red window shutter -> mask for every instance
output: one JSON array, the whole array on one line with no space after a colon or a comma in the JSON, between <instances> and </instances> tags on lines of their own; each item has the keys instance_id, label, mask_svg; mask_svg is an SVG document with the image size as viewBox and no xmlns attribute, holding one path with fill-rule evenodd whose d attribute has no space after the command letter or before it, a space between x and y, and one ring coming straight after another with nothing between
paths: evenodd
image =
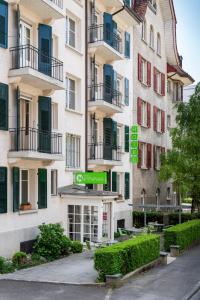
<instances>
[{"instance_id":1,"label":"red window shutter","mask_svg":"<svg viewBox=\"0 0 200 300\"><path fill-rule=\"evenodd\" d=\"M138 55L138 79L141 83L142 79L142 57L139 53Z\"/></svg>"},{"instance_id":2,"label":"red window shutter","mask_svg":"<svg viewBox=\"0 0 200 300\"><path fill-rule=\"evenodd\" d=\"M154 66L154 91L157 92L157 70Z\"/></svg>"},{"instance_id":3,"label":"red window shutter","mask_svg":"<svg viewBox=\"0 0 200 300\"><path fill-rule=\"evenodd\" d=\"M161 92L162 96L165 96L165 75L163 72L161 75Z\"/></svg>"},{"instance_id":4,"label":"red window shutter","mask_svg":"<svg viewBox=\"0 0 200 300\"><path fill-rule=\"evenodd\" d=\"M154 168L156 171L156 147L154 144L153 149L153 158Z\"/></svg>"},{"instance_id":5,"label":"red window shutter","mask_svg":"<svg viewBox=\"0 0 200 300\"><path fill-rule=\"evenodd\" d=\"M142 111L142 102L141 98L138 97L137 102L137 119L138 125L141 125L142 120L141 116L142 112L141 109Z\"/></svg>"},{"instance_id":6,"label":"red window shutter","mask_svg":"<svg viewBox=\"0 0 200 300\"><path fill-rule=\"evenodd\" d=\"M147 84L150 88L151 84L151 63L149 62L147 62Z\"/></svg>"},{"instance_id":7,"label":"red window shutter","mask_svg":"<svg viewBox=\"0 0 200 300\"><path fill-rule=\"evenodd\" d=\"M165 113L162 109L161 114L161 130L163 134L165 131Z\"/></svg>"},{"instance_id":8,"label":"red window shutter","mask_svg":"<svg viewBox=\"0 0 200 300\"><path fill-rule=\"evenodd\" d=\"M147 127L150 128L151 126L151 104L147 102Z\"/></svg>"},{"instance_id":9,"label":"red window shutter","mask_svg":"<svg viewBox=\"0 0 200 300\"><path fill-rule=\"evenodd\" d=\"M156 106L154 106L153 113L153 122L154 124L153 125L154 131L158 132L157 131L157 110L158 110Z\"/></svg>"},{"instance_id":10,"label":"red window shutter","mask_svg":"<svg viewBox=\"0 0 200 300\"><path fill-rule=\"evenodd\" d=\"M138 145L138 162L137 167L140 168L141 168L141 155L142 157L141 148L141 142L139 142Z\"/></svg>"},{"instance_id":11,"label":"red window shutter","mask_svg":"<svg viewBox=\"0 0 200 300\"><path fill-rule=\"evenodd\" d=\"M148 143L147 146L147 168L150 169L152 165L152 145Z\"/></svg>"}]
</instances>

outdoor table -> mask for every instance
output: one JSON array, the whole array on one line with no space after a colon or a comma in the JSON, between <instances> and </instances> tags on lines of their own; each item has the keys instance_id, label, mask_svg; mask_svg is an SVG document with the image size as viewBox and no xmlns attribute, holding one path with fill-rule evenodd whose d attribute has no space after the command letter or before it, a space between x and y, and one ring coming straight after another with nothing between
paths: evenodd
<instances>
[{"instance_id":1,"label":"outdoor table","mask_svg":"<svg viewBox=\"0 0 200 300\"><path fill-rule=\"evenodd\" d=\"M153 225L154 227L157 231L158 232L162 232L164 227L164 224L160 224L156 223Z\"/></svg>"}]
</instances>

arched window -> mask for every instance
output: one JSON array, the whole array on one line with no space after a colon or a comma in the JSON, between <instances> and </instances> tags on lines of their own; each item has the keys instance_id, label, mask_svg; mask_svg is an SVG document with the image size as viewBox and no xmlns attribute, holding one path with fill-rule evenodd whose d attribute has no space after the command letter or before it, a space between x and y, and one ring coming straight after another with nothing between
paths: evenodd
<instances>
[{"instance_id":1,"label":"arched window","mask_svg":"<svg viewBox=\"0 0 200 300\"><path fill-rule=\"evenodd\" d=\"M154 30L152 24L150 27L150 46L153 50L154 48Z\"/></svg>"},{"instance_id":2,"label":"arched window","mask_svg":"<svg viewBox=\"0 0 200 300\"><path fill-rule=\"evenodd\" d=\"M156 202L157 210L161 209L160 208L160 190L161 189L157 188L156 193Z\"/></svg>"},{"instance_id":3,"label":"arched window","mask_svg":"<svg viewBox=\"0 0 200 300\"><path fill-rule=\"evenodd\" d=\"M146 192L144 188L141 192L141 205L143 205L144 207L145 203ZM142 210L144 211L145 209L143 206Z\"/></svg>"},{"instance_id":4,"label":"arched window","mask_svg":"<svg viewBox=\"0 0 200 300\"><path fill-rule=\"evenodd\" d=\"M157 35L157 54L161 55L161 37L159 33Z\"/></svg>"},{"instance_id":5,"label":"arched window","mask_svg":"<svg viewBox=\"0 0 200 300\"><path fill-rule=\"evenodd\" d=\"M145 42L146 40L146 20L144 20L142 24L142 38Z\"/></svg>"}]
</instances>

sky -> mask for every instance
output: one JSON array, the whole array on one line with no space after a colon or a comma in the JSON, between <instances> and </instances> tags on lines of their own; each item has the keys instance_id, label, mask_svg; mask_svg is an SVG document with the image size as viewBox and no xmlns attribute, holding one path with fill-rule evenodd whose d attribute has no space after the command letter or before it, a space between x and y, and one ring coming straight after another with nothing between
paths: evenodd
<instances>
[{"instance_id":1,"label":"sky","mask_svg":"<svg viewBox=\"0 0 200 300\"><path fill-rule=\"evenodd\" d=\"M174 0L174 4L176 13L177 21L177 34L178 48L179 54L183 56L183 69L191 75L195 79L196 83L200 81L200 0Z\"/></svg>"}]
</instances>

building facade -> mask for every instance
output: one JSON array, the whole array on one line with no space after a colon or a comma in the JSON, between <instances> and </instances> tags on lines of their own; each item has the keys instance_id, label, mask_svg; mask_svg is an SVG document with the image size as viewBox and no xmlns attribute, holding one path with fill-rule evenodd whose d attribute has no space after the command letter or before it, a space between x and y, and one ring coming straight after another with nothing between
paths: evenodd
<instances>
[{"instance_id":1,"label":"building facade","mask_svg":"<svg viewBox=\"0 0 200 300\"><path fill-rule=\"evenodd\" d=\"M1 0L0 5L1 27L0 36L1 71L0 78L0 255L10 256L19 249L23 250L30 247L38 232L38 225L45 223L61 223L69 237L83 242L87 240L95 242L104 239L113 240L116 228L132 227L132 205L152 203L158 206L172 200L173 189L170 182L166 184L159 183L160 154L171 148L169 129L175 125L175 115L174 102L182 100L182 86L192 83L192 79L182 68L176 45L176 19L172 1L137 0L133 1L111 0L87 0L36 0L30 5L30 0ZM106 185L73 186L73 173L78 172L106 172L108 181ZM139 131L138 164L134 165L130 161L131 145L131 126L138 123Z\"/></svg>"}]
</instances>

